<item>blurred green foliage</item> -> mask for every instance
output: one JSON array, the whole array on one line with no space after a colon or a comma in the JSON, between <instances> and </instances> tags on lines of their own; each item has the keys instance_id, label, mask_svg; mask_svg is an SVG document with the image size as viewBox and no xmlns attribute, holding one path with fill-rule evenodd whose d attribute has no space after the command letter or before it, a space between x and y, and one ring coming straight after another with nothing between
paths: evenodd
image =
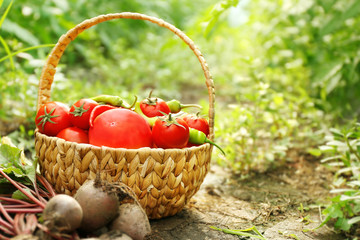
<instances>
[{"instance_id":1,"label":"blurred green foliage","mask_svg":"<svg viewBox=\"0 0 360 240\"><path fill-rule=\"evenodd\" d=\"M334 228L345 231L352 236L358 236L360 223L360 123L357 123L348 128L338 129L334 128L330 129L331 135L326 136L327 143L319 147L322 152L326 154L326 158L321 159L323 163L336 169L334 179L331 185L331 192L333 196L330 203L323 211L324 219L320 226L322 226L332 220L334 220Z\"/></svg>"},{"instance_id":2,"label":"blurred green foliage","mask_svg":"<svg viewBox=\"0 0 360 240\"><path fill-rule=\"evenodd\" d=\"M84 1L67 0L61 1L15 0L12 7L1 28L1 36L9 47L9 51L0 47L0 59L12 52L41 44L54 44L62 34L83 20L105 13L128 11L139 12L159 17L185 31L201 49L208 62L215 81L216 91L216 140L227 149L227 157L216 156L217 161L240 171L263 170L287 160L288 149L297 148L305 152L322 141L321 129L338 116L358 116L359 74L359 52L356 48L360 37L358 28L360 5L357 1L308 0L304 1L291 0L287 1L258 0L192 1L115 1L105 3L99 0ZM82 97L93 96L102 93L120 95L131 100L134 93L140 97L146 97L150 89L154 89L154 94L165 99L177 98L186 102L199 102L206 107L207 95L203 74L197 60L185 44L172 33L153 24L141 21L121 19L102 23L86 31L70 44L59 64L52 89L52 98L70 104ZM0 118L6 127L14 123L13 131L20 123L32 130L35 112L38 78L50 48L39 48L26 52L22 52L13 57L14 69L8 58L0 63ZM2 15L11 1L4 0L0 11Z\"/></svg>"},{"instance_id":3,"label":"blurred green foliage","mask_svg":"<svg viewBox=\"0 0 360 240\"><path fill-rule=\"evenodd\" d=\"M244 175L252 171L263 171L291 160L289 153L293 149L299 154L308 152L318 156L322 153L315 146L324 143L324 130L349 119L358 118L360 114L360 49L360 1L356 0L214 0L152 1L130 0L104 2L99 0L0 0L0 135L9 134L20 147L31 149L36 105L38 80L47 55L50 51L46 44L55 44L61 35L84 20L101 14L129 11L138 12L161 18L184 31L199 47L208 63L215 82L216 102L215 140L226 150L226 157L214 153L214 158L219 164L230 167ZM201 67L191 51L183 42L167 30L143 21L122 19L101 23L84 32L69 45L59 64L52 88L52 99L71 104L80 98L94 96L102 93L118 95L132 100L134 94L145 98L153 88L154 94L168 100L176 98L187 103L200 103L207 110L207 92ZM333 207L324 212L330 218L334 218L333 213L340 214L342 199L335 199ZM355 214L341 213L349 217Z\"/></svg>"}]
</instances>

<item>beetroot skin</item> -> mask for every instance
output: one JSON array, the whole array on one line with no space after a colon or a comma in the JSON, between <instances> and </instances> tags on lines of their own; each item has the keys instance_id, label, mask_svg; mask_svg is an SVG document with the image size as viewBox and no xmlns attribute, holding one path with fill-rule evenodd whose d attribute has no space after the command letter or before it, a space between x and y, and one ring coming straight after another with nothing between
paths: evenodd
<instances>
[{"instance_id":1,"label":"beetroot skin","mask_svg":"<svg viewBox=\"0 0 360 240\"><path fill-rule=\"evenodd\" d=\"M73 197L63 194L59 194L50 199L45 208L43 212L43 216L44 222L47 227L53 231L58 232L72 232L79 228L83 218L83 212L81 207L77 201Z\"/></svg>"},{"instance_id":2,"label":"beetroot skin","mask_svg":"<svg viewBox=\"0 0 360 240\"><path fill-rule=\"evenodd\" d=\"M116 219L111 222L110 226L110 230L119 230L125 233L133 239L136 240L144 240L145 236L151 233L151 227L147 216L145 212L139 204L129 203L121 204L118 211L119 215Z\"/></svg>"},{"instance_id":3,"label":"beetroot skin","mask_svg":"<svg viewBox=\"0 0 360 240\"><path fill-rule=\"evenodd\" d=\"M78 190L74 197L80 205L83 211L83 218L80 229L86 232L91 232L100 228L104 226L114 219L118 215L117 210L119 206L118 198L116 194L112 192L108 192L104 190L100 185L96 184L94 180L89 180L82 185Z\"/></svg>"}]
</instances>

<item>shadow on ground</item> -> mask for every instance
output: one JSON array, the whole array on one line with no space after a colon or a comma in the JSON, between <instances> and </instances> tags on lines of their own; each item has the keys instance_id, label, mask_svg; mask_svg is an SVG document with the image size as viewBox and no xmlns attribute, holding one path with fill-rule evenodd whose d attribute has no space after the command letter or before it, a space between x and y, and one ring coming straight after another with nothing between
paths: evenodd
<instances>
[{"instance_id":1,"label":"shadow on ground","mask_svg":"<svg viewBox=\"0 0 360 240\"><path fill-rule=\"evenodd\" d=\"M159 220L151 220L153 234L147 239L160 240L198 240L219 239L223 240L242 239L256 239L228 234L210 228L210 226L231 229L245 229L254 226L261 232L266 239L272 240L295 239L308 240L312 239L327 240L341 240L346 238L326 226L313 231L309 230L317 227L321 223L319 210L316 204L326 199L329 193L328 185L332 180L332 175L320 164L316 161L307 161L300 157L297 161L285 167L272 172L257 175L245 180L238 180L228 172L218 166L213 165L201 188L182 211L175 216Z\"/></svg>"}]
</instances>

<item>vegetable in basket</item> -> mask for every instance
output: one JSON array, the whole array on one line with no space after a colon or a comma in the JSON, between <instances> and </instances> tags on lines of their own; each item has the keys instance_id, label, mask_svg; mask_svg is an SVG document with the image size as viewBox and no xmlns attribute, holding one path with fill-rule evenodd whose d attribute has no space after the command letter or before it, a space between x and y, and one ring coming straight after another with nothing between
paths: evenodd
<instances>
[{"instance_id":1,"label":"vegetable in basket","mask_svg":"<svg viewBox=\"0 0 360 240\"><path fill-rule=\"evenodd\" d=\"M70 119L72 124L77 127L85 130L89 129L89 119L92 111L98 104L97 102L91 99L80 99L71 106L70 111Z\"/></svg>"},{"instance_id":2,"label":"vegetable in basket","mask_svg":"<svg viewBox=\"0 0 360 240\"><path fill-rule=\"evenodd\" d=\"M162 113L168 114L170 113L170 109L166 102L163 99L155 97L151 97L152 91L150 91L149 96L145 99L140 102L140 108L142 113L149 118L159 116L163 116L164 114Z\"/></svg>"},{"instance_id":3,"label":"vegetable in basket","mask_svg":"<svg viewBox=\"0 0 360 240\"><path fill-rule=\"evenodd\" d=\"M96 106L91 113L89 120L89 123L90 127L93 127L93 123L96 117L102 113L108 110L115 109L117 108L111 105L98 105L100 106Z\"/></svg>"},{"instance_id":4,"label":"vegetable in basket","mask_svg":"<svg viewBox=\"0 0 360 240\"><path fill-rule=\"evenodd\" d=\"M208 139L204 133L203 132L193 128L189 128L189 138L188 142L191 143L200 145L206 143L208 143L215 146L216 147L225 155L225 153L220 146L219 146L215 143Z\"/></svg>"},{"instance_id":5,"label":"vegetable in basket","mask_svg":"<svg viewBox=\"0 0 360 240\"><path fill-rule=\"evenodd\" d=\"M145 147L152 147L152 138L150 126L145 119L133 111L121 108L108 110L97 116L93 121L92 126L89 130L89 143L96 146L104 146L116 148L122 148L135 149Z\"/></svg>"},{"instance_id":6,"label":"vegetable in basket","mask_svg":"<svg viewBox=\"0 0 360 240\"><path fill-rule=\"evenodd\" d=\"M148 117L163 116L164 114L163 113L167 114L172 113L179 113L182 109L191 107L202 108L200 105L194 104L183 104L179 101L175 99L165 102L163 99L155 97L151 97L152 91L150 91L148 98L145 99L140 102L140 106L142 113L146 115Z\"/></svg>"},{"instance_id":7,"label":"vegetable in basket","mask_svg":"<svg viewBox=\"0 0 360 240\"><path fill-rule=\"evenodd\" d=\"M182 116L182 119L187 123L190 128L193 128L203 132L207 137L209 134L209 124L207 120L199 115L200 113L199 111L196 115L194 114L186 114Z\"/></svg>"},{"instance_id":8,"label":"vegetable in basket","mask_svg":"<svg viewBox=\"0 0 360 240\"><path fill-rule=\"evenodd\" d=\"M80 143L89 143L88 135L86 131L77 127L69 127L60 131L56 136L56 137L61 138L67 141L75 142Z\"/></svg>"},{"instance_id":9,"label":"vegetable in basket","mask_svg":"<svg viewBox=\"0 0 360 240\"><path fill-rule=\"evenodd\" d=\"M136 102L135 104L134 111L145 119L152 128L157 119L157 117L151 117L151 118L146 116L142 111L140 107L140 102Z\"/></svg>"},{"instance_id":10,"label":"vegetable in basket","mask_svg":"<svg viewBox=\"0 0 360 240\"><path fill-rule=\"evenodd\" d=\"M182 109L191 107L200 108L200 109L203 108L199 105L195 104L181 104L180 101L174 99L166 102L170 109L171 113L177 113L181 111Z\"/></svg>"},{"instance_id":11,"label":"vegetable in basket","mask_svg":"<svg viewBox=\"0 0 360 240\"><path fill-rule=\"evenodd\" d=\"M113 106L120 107L128 109L131 109L135 104L137 100L137 96L135 96L135 98L132 104L131 105L128 103L122 98L118 96L108 95L101 95L91 98L93 100L100 104L109 104Z\"/></svg>"},{"instance_id":12,"label":"vegetable in basket","mask_svg":"<svg viewBox=\"0 0 360 240\"><path fill-rule=\"evenodd\" d=\"M153 140L156 146L162 148L182 148L186 147L189 137L189 128L186 122L180 118L174 118L171 113L165 116L159 118L155 122L152 131Z\"/></svg>"},{"instance_id":13,"label":"vegetable in basket","mask_svg":"<svg viewBox=\"0 0 360 240\"><path fill-rule=\"evenodd\" d=\"M61 130L71 126L70 116L69 112L70 108L66 104L59 102L54 101L52 102L48 102L42 105L39 109L35 118L35 123L39 131L40 132L49 136L56 136Z\"/></svg>"}]
</instances>

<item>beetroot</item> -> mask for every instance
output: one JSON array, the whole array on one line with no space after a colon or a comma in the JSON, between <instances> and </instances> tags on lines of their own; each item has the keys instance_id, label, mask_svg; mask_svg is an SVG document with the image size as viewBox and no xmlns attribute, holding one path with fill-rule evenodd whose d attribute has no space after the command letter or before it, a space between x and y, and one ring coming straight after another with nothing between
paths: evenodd
<instances>
[{"instance_id":1,"label":"beetroot","mask_svg":"<svg viewBox=\"0 0 360 240\"><path fill-rule=\"evenodd\" d=\"M119 230L125 233L135 240L144 240L145 236L151 233L151 229L149 221L147 216L145 212L139 204L135 203L125 203L120 205L118 211L119 215L116 219L111 222L110 226L110 230Z\"/></svg>"},{"instance_id":2,"label":"beetroot","mask_svg":"<svg viewBox=\"0 0 360 240\"><path fill-rule=\"evenodd\" d=\"M78 202L83 210L83 218L80 229L86 232L90 232L98 229L104 226L116 217L119 204L118 198L115 192L107 192L105 188L104 190L101 185L96 183L93 179L84 183L78 190L74 197Z\"/></svg>"},{"instance_id":3,"label":"beetroot","mask_svg":"<svg viewBox=\"0 0 360 240\"><path fill-rule=\"evenodd\" d=\"M82 209L77 201L73 198L67 195L63 194L59 194L50 199L46 205L44 209L43 214L44 223L51 231L58 232L72 232L76 230L80 225L82 221L83 217L83 213Z\"/></svg>"}]
</instances>

